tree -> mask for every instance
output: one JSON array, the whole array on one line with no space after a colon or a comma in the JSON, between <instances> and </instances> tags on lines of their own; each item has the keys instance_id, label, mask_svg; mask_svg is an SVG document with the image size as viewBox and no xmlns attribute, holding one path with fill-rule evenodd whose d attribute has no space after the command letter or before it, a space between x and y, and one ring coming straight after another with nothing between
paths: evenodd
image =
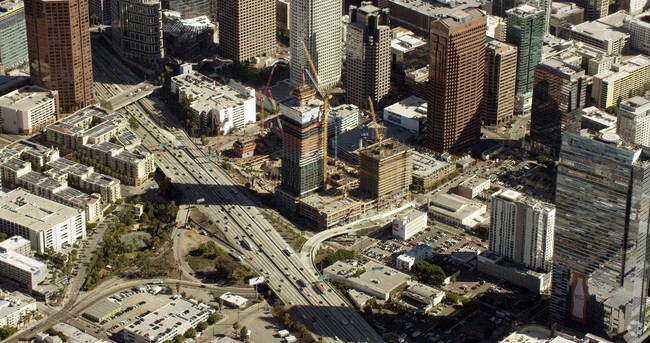
<instances>
[{"instance_id":1,"label":"tree","mask_svg":"<svg viewBox=\"0 0 650 343\"><path fill-rule=\"evenodd\" d=\"M184 333L184 336L187 338L191 338L196 336L197 332L195 328L191 327Z\"/></svg>"},{"instance_id":2,"label":"tree","mask_svg":"<svg viewBox=\"0 0 650 343\"><path fill-rule=\"evenodd\" d=\"M458 302L459 296L454 293L448 292L450 293L446 293L445 297L445 301L450 304L454 304Z\"/></svg>"},{"instance_id":3,"label":"tree","mask_svg":"<svg viewBox=\"0 0 650 343\"><path fill-rule=\"evenodd\" d=\"M174 336L173 341L175 343L180 343L184 341L185 339L185 337L181 334L176 334L178 335Z\"/></svg>"},{"instance_id":4,"label":"tree","mask_svg":"<svg viewBox=\"0 0 650 343\"><path fill-rule=\"evenodd\" d=\"M248 334L248 330L246 326L243 326L240 331L240 339L244 340L247 336Z\"/></svg>"},{"instance_id":5,"label":"tree","mask_svg":"<svg viewBox=\"0 0 650 343\"><path fill-rule=\"evenodd\" d=\"M16 333L19 330L15 327L7 325L0 327L0 341L4 340Z\"/></svg>"},{"instance_id":6,"label":"tree","mask_svg":"<svg viewBox=\"0 0 650 343\"><path fill-rule=\"evenodd\" d=\"M232 326L235 331L237 331L240 327L240 323L238 322L234 322Z\"/></svg>"},{"instance_id":7,"label":"tree","mask_svg":"<svg viewBox=\"0 0 650 343\"><path fill-rule=\"evenodd\" d=\"M177 283L176 281L176 293L178 294L180 292L180 288L181 284L179 280Z\"/></svg>"},{"instance_id":8,"label":"tree","mask_svg":"<svg viewBox=\"0 0 650 343\"><path fill-rule=\"evenodd\" d=\"M435 264L432 264L426 261L418 261L412 267L411 271L418 279L423 281L426 283L433 283L439 285L443 282L446 277L445 273L441 267Z\"/></svg>"},{"instance_id":9,"label":"tree","mask_svg":"<svg viewBox=\"0 0 650 343\"><path fill-rule=\"evenodd\" d=\"M7 234L5 233L0 233L0 242L1 242L7 239Z\"/></svg>"},{"instance_id":10,"label":"tree","mask_svg":"<svg viewBox=\"0 0 650 343\"><path fill-rule=\"evenodd\" d=\"M201 332L208 328L208 323L204 321L198 323L196 328L198 332Z\"/></svg>"},{"instance_id":11,"label":"tree","mask_svg":"<svg viewBox=\"0 0 650 343\"><path fill-rule=\"evenodd\" d=\"M207 320L207 324L210 325L212 325L219 321L220 318L218 314L214 313L211 313L208 318Z\"/></svg>"},{"instance_id":12,"label":"tree","mask_svg":"<svg viewBox=\"0 0 650 343\"><path fill-rule=\"evenodd\" d=\"M129 124L132 129L137 130L139 128L139 124L135 117L130 117L129 122Z\"/></svg>"}]
</instances>

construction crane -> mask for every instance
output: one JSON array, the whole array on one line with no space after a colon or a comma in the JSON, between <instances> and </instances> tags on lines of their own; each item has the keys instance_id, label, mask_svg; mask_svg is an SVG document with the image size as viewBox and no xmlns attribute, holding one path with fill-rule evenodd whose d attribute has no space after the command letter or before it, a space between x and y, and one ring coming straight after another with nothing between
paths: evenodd
<instances>
[{"instance_id":1,"label":"construction crane","mask_svg":"<svg viewBox=\"0 0 650 343\"><path fill-rule=\"evenodd\" d=\"M372 118L373 120L374 128L376 135L377 142L380 144L382 139L383 139L383 133L380 133L379 128L377 122L372 99L369 96L368 99L370 106Z\"/></svg>"},{"instance_id":2,"label":"construction crane","mask_svg":"<svg viewBox=\"0 0 650 343\"><path fill-rule=\"evenodd\" d=\"M283 133L283 129L282 126L281 121L278 115L278 111L277 106L274 106L274 111L276 119L277 122L280 130L280 134L282 137ZM273 103L275 103L275 101L273 97L272 93L269 89L268 94L269 92L269 96ZM271 124L272 126L272 121Z\"/></svg>"},{"instance_id":3,"label":"construction crane","mask_svg":"<svg viewBox=\"0 0 650 343\"><path fill-rule=\"evenodd\" d=\"M304 41L301 41L303 48L311 68L314 74L315 79L316 83L315 87L322 97L324 103L322 107L323 119L323 127L324 133L323 138L324 160L323 183L324 187L327 188L327 179L328 175L327 170L327 139L328 123L327 119L329 104L329 100L331 97L331 86L326 89L322 88L318 74L314 65L313 61L305 44Z\"/></svg>"},{"instance_id":4,"label":"construction crane","mask_svg":"<svg viewBox=\"0 0 650 343\"><path fill-rule=\"evenodd\" d=\"M265 87L264 92L261 96L261 111L260 109L261 120L260 124L261 126L261 130L260 135L263 136L264 134L264 124L265 126L264 113L265 113L264 102L270 83L272 79L275 68L277 64L275 65L274 65L271 71L269 78Z\"/></svg>"}]
</instances>

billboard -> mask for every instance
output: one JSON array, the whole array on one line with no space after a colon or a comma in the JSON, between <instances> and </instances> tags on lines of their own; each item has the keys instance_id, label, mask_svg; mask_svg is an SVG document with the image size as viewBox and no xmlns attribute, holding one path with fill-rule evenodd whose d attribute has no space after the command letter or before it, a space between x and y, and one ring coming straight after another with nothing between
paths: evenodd
<instances>
[{"instance_id":1,"label":"billboard","mask_svg":"<svg viewBox=\"0 0 650 343\"><path fill-rule=\"evenodd\" d=\"M251 286L264 283L264 277L262 276L259 277L251 278L248 282L250 286Z\"/></svg>"},{"instance_id":2,"label":"billboard","mask_svg":"<svg viewBox=\"0 0 650 343\"><path fill-rule=\"evenodd\" d=\"M588 279L586 275L575 272L572 273L572 280L571 307L570 318L575 321L585 324L586 318L587 297L588 293L587 283Z\"/></svg>"}]
</instances>

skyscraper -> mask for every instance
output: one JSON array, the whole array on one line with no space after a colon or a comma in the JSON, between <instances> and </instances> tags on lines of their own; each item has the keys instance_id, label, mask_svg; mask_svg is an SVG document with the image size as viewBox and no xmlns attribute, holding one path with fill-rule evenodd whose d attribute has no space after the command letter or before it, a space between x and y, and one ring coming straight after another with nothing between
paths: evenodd
<instances>
[{"instance_id":1,"label":"skyscraper","mask_svg":"<svg viewBox=\"0 0 650 343\"><path fill-rule=\"evenodd\" d=\"M154 70L162 65L165 55L163 45L162 20L161 2L158 0L111 0L111 6L112 26L111 30L112 42L113 48L123 57L132 61L147 69Z\"/></svg>"},{"instance_id":2,"label":"skyscraper","mask_svg":"<svg viewBox=\"0 0 650 343\"><path fill-rule=\"evenodd\" d=\"M322 102L314 98L315 90L308 84L301 84L292 92L292 100L280 104L281 113L280 118L283 129L283 149L281 171L282 182L279 189L293 197L302 197L315 191L323 185L324 161L324 128L321 110Z\"/></svg>"},{"instance_id":3,"label":"skyscraper","mask_svg":"<svg viewBox=\"0 0 650 343\"><path fill-rule=\"evenodd\" d=\"M290 8L290 49L291 54L290 69L290 79L293 84L300 84L303 79L303 73L306 82L312 83L316 81L301 42L304 42L316 68L321 84L321 88L336 84L340 80L342 51L341 26L342 0L292 0Z\"/></svg>"},{"instance_id":4,"label":"skyscraper","mask_svg":"<svg viewBox=\"0 0 650 343\"><path fill-rule=\"evenodd\" d=\"M533 146L545 153L555 156L559 153L562 132L567 130L575 133L581 129L581 115L580 111L585 104L586 99L587 77L584 70L580 68L556 59L549 59L537 65L534 76L535 80L533 95L530 136Z\"/></svg>"},{"instance_id":5,"label":"skyscraper","mask_svg":"<svg viewBox=\"0 0 650 343\"><path fill-rule=\"evenodd\" d=\"M453 12L447 18L439 19L431 24L430 41L430 54L428 93L427 138L427 146L435 151L442 152L461 152L479 140L481 120L480 106L483 99L485 64L486 16L478 9Z\"/></svg>"},{"instance_id":6,"label":"skyscraper","mask_svg":"<svg viewBox=\"0 0 650 343\"><path fill-rule=\"evenodd\" d=\"M202 16L206 16L211 19L214 19L217 13L217 0L163 0L162 3L163 8L168 8L181 14L181 18L186 19Z\"/></svg>"},{"instance_id":7,"label":"skyscraper","mask_svg":"<svg viewBox=\"0 0 650 343\"><path fill-rule=\"evenodd\" d=\"M370 5L370 2L362 2L361 7L351 6L349 13L350 21L347 30L346 83L348 102L363 108L368 108L367 101L370 96L378 108L383 108L385 104L385 97L388 93L390 86L390 67L391 57L390 53L391 33L389 25L389 11Z\"/></svg>"},{"instance_id":8,"label":"skyscraper","mask_svg":"<svg viewBox=\"0 0 650 343\"><path fill-rule=\"evenodd\" d=\"M374 198L401 192L408 189L412 182L413 159L411 149L406 145L391 139L387 139L360 150L359 179L359 188L368 193Z\"/></svg>"},{"instance_id":9,"label":"skyscraper","mask_svg":"<svg viewBox=\"0 0 650 343\"><path fill-rule=\"evenodd\" d=\"M643 333L648 282L648 213L650 206L650 161L647 154L640 149L622 144L618 135L611 133L592 135L583 130L580 135L564 132L557 175L556 200L556 216L550 309L551 318L555 321L573 328L598 334L621 335L628 341L636 339Z\"/></svg>"},{"instance_id":10,"label":"skyscraper","mask_svg":"<svg viewBox=\"0 0 650 343\"><path fill-rule=\"evenodd\" d=\"M275 0L232 0L230 1L221 1L219 11L219 38L222 56L237 62L247 61L254 57L267 56L274 57L276 48L276 15Z\"/></svg>"},{"instance_id":11,"label":"skyscraper","mask_svg":"<svg viewBox=\"0 0 650 343\"><path fill-rule=\"evenodd\" d=\"M58 91L59 95L59 105L62 109L62 113L69 113L92 104L93 98L93 81L89 23L89 14L87 0L25 0L25 11L31 80L34 85Z\"/></svg>"},{"instance_id":12,"label":"skyscraper","mask_svg":"<svg viewBox=\"0 0 650 343\"><path fill-rule=\"evenodd\" d=\"M584 21L593 21L609 15L609 7L610 1L606 0L575 0L576 5L580 7L585 9L584 16ZM621 5L623 6L622 9L626 9L627 0L623 0Z\"/></svg>"},{"instance_id":13,"label":"skyscraper","mask_svg":"<svg viewBox=\"0 0 650 343\"><path fill-rule=\"evenodd\" d=\"M485 83L483 101L481 109L482 115L481 115L484 125L501 125L505 123L510 122L514 114L515 84L515 79L517 63L517 48L513 46L497 40L491 40L486 45Z\"/></svg>"},{"instance_id":14,"label":"skyscraper","mask_svg":"<svg viewBox=\"0 0 650 343\"><path fill-rule=\"evenodd\" d=\"M24 62L28 60L28 54L26 33L25 20L25 13L23 1L11 0L0 1L0 38L0 63L6 69L12 69Z\"/></svg>"},{"instance_id":15,"label":"skyscraper","mask_svg":"<svg viewBox=\"0 0 650 343\"><path fill-rule=\"evenodd\" d=\"M541 62L541 58L544 32L544 25L545 15L544 11L529 5L521 5L510 10L506 11L507 26L506 33L506 41L516 46L518 50L517 72L516 79L516 95L517 99L516 110L517 113L530 113L532 102L532 94L534 79L534 67Z\"/></svg>"},{"instance_id":16,"label":"skyscraper","mask_svg":"<svg viewBox=\"0 0 650 343\"><path fill-rule=\"evenodd\" d=\"M555 215L555 209L553 205L527 197L520 193L513 190L500 190L491 197L491 209L489 239L490 250L498 253L510 260L532 270L540 269L546 271L550 270L553 253L553 246Z\"/></svg>"}]
</instances>

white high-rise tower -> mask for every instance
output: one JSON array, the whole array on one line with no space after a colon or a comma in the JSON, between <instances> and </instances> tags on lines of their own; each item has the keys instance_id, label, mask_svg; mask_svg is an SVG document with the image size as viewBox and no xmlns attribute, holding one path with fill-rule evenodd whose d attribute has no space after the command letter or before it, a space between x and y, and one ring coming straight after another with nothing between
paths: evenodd
<instances>
[{"instance_id":1,"label":"white high-rise tower","mask_svg":"<svg viewBox=\"0 0 650 343\"><path fill-rule=\"evenodd\" d=\"M303 73L306 82L313 83L315 79L302 45L301 40L305 43L313 61L323 87L336 84L340 80L341 72L342 43L341 32L342 0L292 0L290 12L291 28L290 42L291 50L290 73L291 82L295 84L302 83Z\"/></svg>"}]
</instances>

